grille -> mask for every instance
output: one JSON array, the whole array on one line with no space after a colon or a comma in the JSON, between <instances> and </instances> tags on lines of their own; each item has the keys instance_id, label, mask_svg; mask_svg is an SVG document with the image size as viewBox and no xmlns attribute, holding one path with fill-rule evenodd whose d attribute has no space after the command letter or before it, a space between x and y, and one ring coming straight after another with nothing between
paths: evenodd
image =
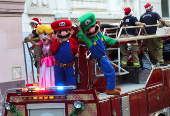
<instances>
[{"instance_id":1,"label":"grille","mask_svg":"<svg viewBox=\"0 0 170 116\"><path fill-rule=\"evenodd\" d=\"M130 116L130 109L129 100L129 96L125 96L121 97L121 108L122 116Z\"/></svg>"}]
</instances>

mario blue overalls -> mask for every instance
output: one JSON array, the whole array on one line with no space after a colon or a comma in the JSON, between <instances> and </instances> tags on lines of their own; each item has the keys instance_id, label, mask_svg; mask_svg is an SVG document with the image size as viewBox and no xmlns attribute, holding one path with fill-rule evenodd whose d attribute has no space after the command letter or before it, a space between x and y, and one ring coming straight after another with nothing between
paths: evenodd
<instances>
[{"instance_id":1,"label":"mario blue overalls","mask_svg":"<svg viewBox=\"0 0 170 116\"><path fill-rule=\"evenodd\" d=\"M55 80L55 85L58 86L63 86L64 78L62 77L66 76L68 84L69 85L76 85L76 79L74 73L73 66L65 68L59 66L55 64L54 68L55 76L56 77ZM70 42L64 41L63 42L60 46L60 47L55 55L55 60L63 64L68 64L73 62L74 61L73 57L73 53L72 55L70 47Z\"/></svg>"},{"instance_id":2,"label":"mario blue overalls","mask_svg":"<svg viewBox=\"0 0 170 116\"><path fill-rule=\"evenodd\" d=\"M107 56L106 55L107 52L104 40L100 34L98 32L98 34L100 38L101 39L99 39L96 41L94 41L91 37L91 40L93 43L92 47L90 48L89 49L93 57L99 62L99 66L101 70L104 74L105 75L105 79L107 82L107 90L114 90L115 88L115 71L110 62Z\"/></svg>"}]
</instances>

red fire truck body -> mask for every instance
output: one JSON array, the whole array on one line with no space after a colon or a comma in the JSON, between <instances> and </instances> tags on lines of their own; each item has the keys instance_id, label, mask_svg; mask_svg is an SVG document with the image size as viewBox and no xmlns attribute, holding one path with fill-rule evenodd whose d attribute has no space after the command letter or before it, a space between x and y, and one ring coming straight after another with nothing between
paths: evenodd
<instances>
[{"instance_id":1,"label":"red fire truck body","mask_svg":"<svg viewBox=\"0 0 170 116\"><path fill-rule=\"evenodd\" d=\"M14 88L7 91L4 97L5 99L4 103L11 103L15 106L15 110L22 116L73 116L74 113L78 116L156 116L160 115L166 116L170 116L169 112L170 102L170 66L156 67L150 70L130 69L126 69L129 71L120 72L118 62L116 65L112 64L116 71L116 86L122 87L121 95L116 96L114 95L105 95L106 84L104 76L97 65L94 58L90 54L87 47L82 43L78 41L79 44L80 56L79 58L75 59L75 73L77 81L76 89L74 86L66 86L58 87L60 86L42 88L34 87L18 88ZM4 108L3 113L4 116L13 116L15 115ZM81 104L84 108L76 108L75 105L76 101L80 101ZM114 59L115 52L113 52L114 55L109 55L110 60ZM74 112L75 110L79 110L83 110L78 113ZM108 49L115 50L115 49L108 46Z\"/></svg>"},{"instance_id":2,"label":"red fire truck body","mask_svg":"<svg viewBox=\"0 0 170 116\"><path fill-rule=\"evenodd\" d=\"M149 71L148 74L144 73L144 75L149 75L146 84L137 84L129 83L119 85L123 88L120 96L108 95L101 93L98 95L96 90L73 90L67 89L59 90L55 89L45 90L38 89L33 91L29 90L24 90L19 93L15 92L8 93L7 97L6 102L13 102L16 106L21 115L26 116L38 116L42 113L44 116L48 115L44 113L54 114L48 116L66 116L70 114L74 109L73 102L80 100L85 104L85 108L83 112L78 115L81 116L155 116L150 114L152 114L156 112L164 109L170 107L170 66L165 68L160 68ZM5 110L5 116L12 116L12 114Z\"/></svg>"}]
</instances>

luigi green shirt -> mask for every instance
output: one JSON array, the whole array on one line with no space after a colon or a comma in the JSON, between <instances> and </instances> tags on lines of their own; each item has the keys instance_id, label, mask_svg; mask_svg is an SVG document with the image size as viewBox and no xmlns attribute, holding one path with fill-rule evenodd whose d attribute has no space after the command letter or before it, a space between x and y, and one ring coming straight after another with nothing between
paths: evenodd
<instances>
[{"instance_id":1,"label":"luigi green shirt","mask_svg":"<svg viewBox=\"0 0 170 116\"><path fill-rule=\"evenodd\" d=\"M76 34L76 35L79 39L85 43L86 43L88 48L91 48L93 44L90 38L84 35L82 29L81 31ZM104 40L106 44L111 45L115 45L116 41L115 39L105 36L100 32L102 31L99 31L100 34ZM97 33L94 37L90 37L95 41L96 41L100 39L99 35Z\"/></svg>"}]
</instances>

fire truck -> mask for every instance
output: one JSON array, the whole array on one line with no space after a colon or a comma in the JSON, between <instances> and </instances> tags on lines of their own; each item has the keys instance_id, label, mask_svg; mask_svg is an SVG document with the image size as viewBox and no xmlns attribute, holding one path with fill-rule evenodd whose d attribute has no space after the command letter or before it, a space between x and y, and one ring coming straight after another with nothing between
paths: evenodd
<instances>
[{"instance_id":1,"label":"fire truck","mask_svg":"<svg viewBox=\"0 0 170 116\"><path fill-rule=\"evenodd\" d=\"M101 25L101 29L104 34L113 38L117 38L119 42L114 46L107 46L108 54L110 61L116 72L116 86L122 87L121 95L107 95L105 92L106 88L106 84L104 76L85 44L79 41L75 34L73 36L77 41L79 45L80 56L77 59L76 57L74 66L77 82L77 86L59 86L39 88L36 81L36 77L34 73L32 73L33 81L34 82L30 83L30 79L27 73L27 67L26 55L25 57L26 79L26 88L13 88L7 90L4 96L4 103L3 116L170 116L170 66L155 66L148 57L148 55L144 49L144 45L140 44L138 53L142 65L139 69L131 68L132 60L131 55L129 56L128 65L130 66L125 69L120 67L120 58L121 56L119 47L118 49L118 44L126 43L128 44L134 41L138 41L141 43L146 39L160 37L170 37L170 27L157 28L159 32L153 35L142 34L144 28L140 26L128 27L123 27L119 28L119 26L110 24L112 25ZM124 38L119 39L121 32L123 28L137 28L137 36ZM31 61L31 67L33 67L33 56L32 52L29 48L28 42L23 42L24 48L28 47ZM77 28L73 27L76 34ZM170 21L165 22L170 24ZM148 27L154 25L147 25Z\"/></svg>"}]
</instances>

